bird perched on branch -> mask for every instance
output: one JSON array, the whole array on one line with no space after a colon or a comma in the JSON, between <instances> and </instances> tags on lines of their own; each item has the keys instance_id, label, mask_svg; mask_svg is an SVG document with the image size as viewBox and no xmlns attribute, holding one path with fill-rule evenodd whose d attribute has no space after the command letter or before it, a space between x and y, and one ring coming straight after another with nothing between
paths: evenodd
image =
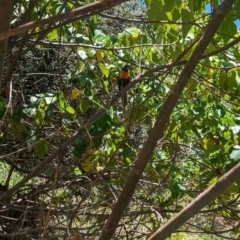
<instances>
[{"instance_id":1,"label":"bird perched on branch","mask_svg":"<svg viewBox=\"0 0 240 240\"><path fill-rule=\"evenodd\" d=\"M128 71L130 66L129 65L125 65L121 70L117 78L113 78L111 79L112 87L116 87L114 86L118 85L119 91L120 92L130 81L130 77ZM122 103L124 108L126 107L127 103L127 93L125 93L124 95L123 93L122 99Z\"/></svg>"},{"instance_id":2,"label":"bird perched on branch","mask_svg":"<svg viewBox=\"0 0 240 240\"><path fill-rule=\"evenodd\" d=\"M130 81L130 77L128 71L130 66L129 65L125 65L121 70L117 79L117 83L119 90L119 92L126 86L128 85ZM127 103L127 93L124 93L122 97L122 104L124 108L126 107Z\"/></svg>"}]
</instances>

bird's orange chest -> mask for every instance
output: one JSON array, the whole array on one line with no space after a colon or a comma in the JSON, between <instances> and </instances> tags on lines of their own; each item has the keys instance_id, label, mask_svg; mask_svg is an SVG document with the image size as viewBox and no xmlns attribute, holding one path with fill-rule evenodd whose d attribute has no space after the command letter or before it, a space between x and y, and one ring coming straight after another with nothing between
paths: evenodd
<instances>
[{"instance_id":1,"label":"bird's orange chest","mask_svg":"<svg viewBox=\"0 0 240 240\"><path fill-rule=\"evenodd\" d=\"M129 79L129 75L128 72L122 71L121 71L119 75L119 79Z\"/></svg>"}]
</instances>

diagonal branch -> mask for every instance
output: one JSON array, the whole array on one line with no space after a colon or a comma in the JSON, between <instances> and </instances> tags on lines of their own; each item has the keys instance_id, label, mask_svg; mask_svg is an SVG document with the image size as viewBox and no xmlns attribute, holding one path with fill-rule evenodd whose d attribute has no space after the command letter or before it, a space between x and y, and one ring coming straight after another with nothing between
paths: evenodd
<instances>
[{"instance_id":1,"label":"diagonal branch","mask_svg":"<svg viewBox=\"0 0 240 240\"><path fill-rule=\"evenodd\" d=\"M179 77L169 96L164 105L162 110L159 115L149 136L142 149L136 162L135 163L124 188L119 197L113 209L111 214L106 223L98 240L108 240L112 237L125 210L130 202L136 187L151 156L154 150L159 139L163 132L166 125L169 120L171 113L188 81L194 70L194 69L200 60L204 52L220 25L227 13L231 8L235 0L224 0L214 13L212 19L207 26L197 46L191 56L189 60L186 64Z\"/></svg>"},{"instance_id":2,"label":"diagonal branch","mask_svg":"<svg viewBox=\"0 0 240 240\"><path fill-rule=\"evenodd\" d=\"M85 6L80 7L73 10L69 12L62 14L60 14L50 18L27 23L19 26L17 27L4 32L0 33L0 40L3 40L15 35L25 32L36 27L39 27L44 26L50 24L55 24L56 22L63 21L69 19L73 19L80 16L82 17L86 17L97 13L102 11L120 4L130 0L103 0L101 1L100 1L88 4Z\"/></svg>"},{"instance_id":3,"label":"diagonal branch","mask_svg":"<svg viewBox=\"0 0 240 240\"><path fill-rule=\"evenodd\" d=\"M163 240L170 236L172 232L173 232L178 228L181 226L197 213L204 207L225 191L229 186L240 178L240 163L239 163L228 172L221 177L216 183L207 189L203 192L195 199L183 209L174 217L168 222L156 231L148 240Z\"/></svg>"}]
</instances>

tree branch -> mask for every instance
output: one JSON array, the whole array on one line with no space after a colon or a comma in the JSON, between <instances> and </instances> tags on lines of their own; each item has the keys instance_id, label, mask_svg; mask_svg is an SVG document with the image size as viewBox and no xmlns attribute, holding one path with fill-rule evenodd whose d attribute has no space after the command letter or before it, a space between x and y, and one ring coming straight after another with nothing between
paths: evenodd
<instances>
[{"instance_id":1,"label":"tree branch","mask_svg":"<svg viewBox=\"0 0 240 240\"><path fill-rule=\"evenodd\" d=\"M224 192L229 186L240 178L240 163L239 163L228 172L221 177L216 183L207 189L202 193L188 205L183 209L173 218L168 222L156 231L148 240L163 240L167 238L173 232L201 210L201 209L212 201L218 196Z\"/></svg>"},{"instance_id":2,"label":"tree branch","mask_svg":"<svg viewBox=\"0 0 240 240\"><path fill-rule=\"evenodd\" d=\"M124 188L119 197L113 209L111 214L106 223L98 240L109 240L113 236L114 232L117 227L120 220L133 195L134 191L151 156L159 139L162 134L167 123L169 121L170 115L178 100L189 79L193 72L196 66L200 60L205 50L212 39L215 33L221 24L222 21L233 4L235 0L224 0L220 6L218 7L213 15L212 19L207 26L198 44L193 53L186 64L179 77L177 81L165 103L162 110L159 115L149 136L142 149L136 162L135 163Z\"/></svg>"},{"instance_id":3,"label":"tree branch","mask_svg":"<svg viewBox=\"0 0 240 240\"><path fill-rule=\"evenodd\" d=\"M1 21L0 28L0 35L5 34L3 33L9 29L11 16L13 9L13 0L3 1L5 0L0 0L0 23ZM2 79L4 66L6 53L7 51L7 42L8 42L7 38L3 38L6 40L0 39L1 40L0 43L0 90L2 86Z\"/></svg>"},{"instance_id":4,"label":"tree branch","mask_svg":"<svg viewBox=\"0 0 240 240\"><path fill-rule=\"evenodd\" d=\"M60 14L50 18L27 23L19 26L15 28L5 31L0 34L0 40L3 40L15 35L25 32L36 27L41 27L49 24L53 24L59 21L63 21L67 19L73 19L80 16L83 17L89 16L95 14L99 12L115 6L121 4L121 3L129 1L130 0L103 0L101 1L100 1L88 4L85 6L80 7L73 10L69 12L62 14Z\"/></svg>"}]
</instances>

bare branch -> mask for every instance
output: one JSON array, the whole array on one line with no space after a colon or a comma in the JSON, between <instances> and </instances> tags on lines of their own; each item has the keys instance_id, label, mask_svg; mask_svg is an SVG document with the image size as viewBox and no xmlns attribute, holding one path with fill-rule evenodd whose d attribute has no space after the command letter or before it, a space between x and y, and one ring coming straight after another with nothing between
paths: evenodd
<instances>
[{"instance_id":1,"label":"bare branch","mask_svg":"<svg viewBox=\"0 0 240 240\"><path fill-rule=\"evenodd\" d=\"M221 24L222 21L233 4L235 0L225 0L216 10L214 14L212 19L207 26L202 36L199 41L198 45L193 52L188 62L187 62L178 79L163 107L162 111L160 113L148 138L143 147L128 179L125 186L114 207L112 212L105 225L99 238L99 240L107 240L111 238L115 231L122 216L132 197L136 187L149 160L161 135L162 134L167 123L169 121L170 115L188 81L194 70L194 69L200 60L205 50L212 39L215 33Z\"/></svg>"},{"instance_id":2,"label":"bare branch","mask_svg":"<svg viewBox=\"0 0 240 240\"><path fill-rule=\"evenodd\" d=\"M56 22L63 21L69 19L73 19L80 16L82 17L86 17L95 14L99 12L115 6L127 1L129 0L102 0L104 1L100 1L88 4L85 6L80 7L73 10L72 11L49 18L27 23L12 29L5 31L0 34L0 40L3 40L15 35L25 32L36 27L39 27L44 26L50 24L55 24Z\"/></svg>"},{"instance_id":3,"label":"bare branch","mask_svg":"<svg viewBox=\"0 0 240 240\"><path fill-rule=\"evenodd\" d=\"M149 239L150 240L163 240L168 237L171 233L181 226L197 213L204 207L211 202L218 196L224 192L229 186L240 178L240 163L239 163L228 172L221 177L216 183L207 189L196 198L188 205L183 209L173 218L154 233Z\"/></svg>"}]
</instances>

